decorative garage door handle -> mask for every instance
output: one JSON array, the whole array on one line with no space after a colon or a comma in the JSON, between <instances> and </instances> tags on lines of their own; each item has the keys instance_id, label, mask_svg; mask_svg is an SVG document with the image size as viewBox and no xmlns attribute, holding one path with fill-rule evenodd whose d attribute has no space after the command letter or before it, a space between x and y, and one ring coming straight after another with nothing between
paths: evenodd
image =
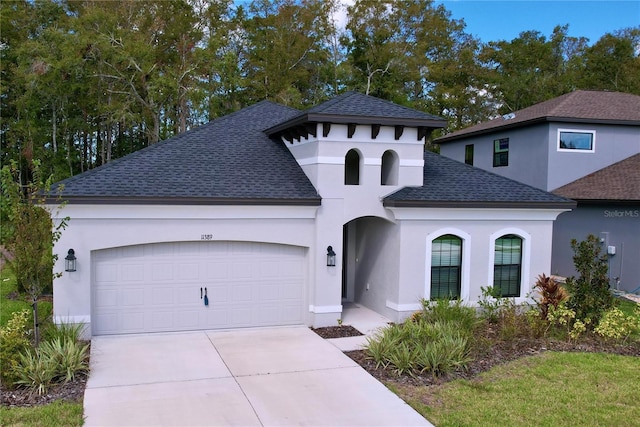
<instances>
[{"instance_id":1,"label":"decorative garage door handle","mask_svg":"<svg viewBox=\"0 0 640 427\"><path fill-rule=\"evenodd\" d=\"M209 305L209 302L207 294L207 289L205 286L204 291L204 305L207 306Z\"/></svg>"},{"instance_id":2,"label":"decorative garage door handle","mask_svg":"<svg viewBox=\"0 0 640 427\"><path fill-rule=\"evenodd\" d=\"M201 299L203 299L203 289L201 286L200 291Z\"/></svg>"}]
</instances>

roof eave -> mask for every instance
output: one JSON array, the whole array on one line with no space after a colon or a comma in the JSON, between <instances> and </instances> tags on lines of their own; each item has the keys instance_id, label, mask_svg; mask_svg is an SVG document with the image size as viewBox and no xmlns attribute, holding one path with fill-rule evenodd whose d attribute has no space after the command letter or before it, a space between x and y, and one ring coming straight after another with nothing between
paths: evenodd
<instances>
[{"instance_id":1,"label":"roof eave","mask_svg":"<svg viewBox=\"0 0 640 427\"><path fill-rule=\"evenodd\" d=\"M599 119L549 116L545 116L511 123L507 123L497 126L452 136L446 135L435 139L433 143L440 144L444 144L462 139L488 134L520 127L524 127L545 122L554 122L575 123L632 126L640 126L640 121L634 120L619 120Z\"/></svg>"},{"instance_id":2,"label":"roof eave","mask_svg":"<svg viewBox=\"0 0 640 427\"><path fill-rule=\"evenodd\" d=\"M431 119L401 118L373 116L347 115L338 114L312 113L306 113L267 129L263 132L270 136L294 127L310 123L361 124L377 124L385 126L393 126L400 125L410 127L446 128L447 120L435 118Z\"/></svg>"},{"instance_id":3,"label":"roof eave","mask_svg":"<svg viewBox=\"0 0 640 427\"><path fill-rule=\"evenodd\" d=\"M488 208L503 209L507 208L516 209L559 209L566 210L576 208L576 201L540 202L509 202L497 201L493 202L489 201L440 201L400 200L384 200L384 207L422 208Z\"/></svg>"},{"instance_id":4,"label":"roof eave","mask_svg":"<svg viewBox=\"0 0 640 427\"><path fill-rule=\"evenodd\" d=\"M278 198L214 198L206 197L198 198L176 197L119 197L97 196L83 196L81 197L59 197L46 199L46 204L60 204L64 203L71 204L121 205L207 205L228 206L232 205L241 206L321 206L321 198L298 198L294 199Z\"/></svg>"}]
</instances>

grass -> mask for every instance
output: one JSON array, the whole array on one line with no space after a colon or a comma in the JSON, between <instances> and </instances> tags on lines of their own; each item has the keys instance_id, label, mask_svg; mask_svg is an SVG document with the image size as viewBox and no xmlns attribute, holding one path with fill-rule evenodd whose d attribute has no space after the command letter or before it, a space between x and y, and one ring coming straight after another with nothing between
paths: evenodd
<instances>
[{"instance_id":1,"label":"grass","mask_svg":"<svg viewBox=\"0 0 640 427\"><path fill-rule=\"evenodd\" d=\"M58 401L47 405L31 407L18 407L14 408L0 407L0 426L19 426L23 427L32 426L83 426L83 403L63 402ZM9 299L8 295L17 292L17 286L15 277L7 267L0 271L0 327L3 327L14 312L26 309L31 311L31 305L26 298ZM45 324L49 321L52 311L52 303L47 301L40 301L38 305L41 324Z\"/></svg>"},{"instance_id":2,"label":"grass","mask_svg":"<svg viewBox=\"0 0 640 427\"><path fill-rule=\"evenodd\" d=\"M637 357L622 356L597 353L562 353L548 352L541 355L528 357L494 368L472 380L458 380L438 386L426 387L415 387L395 385L391 388L426 418L437 426L492 426L498 425L521 426L573 426L578 425L601 426L640 426L638 397L640 393L640 362Z\"/></svg>"},{"instance_id":3,"label":"grass","mask_svg":"<svg viewBox=\"0 0 640 427\"><path fill-rule=\"evenodd\" d=\"M24 310L32 310L31 304L26 297L20 296L15 299L10 299L9 295L17 293L17 285L15 277L9 268L3 268L0 272L0 328L5 325L14 312ZM46 301L39 301L38 306L40 324L46 324L50 318L53 310L52 302Z\"/></svg>"},{"instance_id":4,"label":"grass","mask_svg":"<svg viewBox=\"0 0 640 427\"><path fill-rule=\"evenodd\" d=\"M57 401L47 405L34 407L26 407L12 408L0 407L0 425L9 427L12 426L41 426L52 427L83 426L83 409L82 404Z\"/></svg>"}]
</instances>

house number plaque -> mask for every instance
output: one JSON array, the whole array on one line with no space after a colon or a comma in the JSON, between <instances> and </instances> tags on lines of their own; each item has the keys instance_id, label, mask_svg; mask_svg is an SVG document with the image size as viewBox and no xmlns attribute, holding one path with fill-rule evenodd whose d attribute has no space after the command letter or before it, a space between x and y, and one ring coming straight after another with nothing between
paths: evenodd
<instances>
[{"instance_id":1,"label":"house number plaque","mask_svg":"<svg viewBox=\"0 0 640 427\"><path fill-rule=\"evenodd\" d=\"M201 240L207 240L205 241L212 240L213 240L213 235L211 234L201 234Z\"/></svg>"}]
</instances>

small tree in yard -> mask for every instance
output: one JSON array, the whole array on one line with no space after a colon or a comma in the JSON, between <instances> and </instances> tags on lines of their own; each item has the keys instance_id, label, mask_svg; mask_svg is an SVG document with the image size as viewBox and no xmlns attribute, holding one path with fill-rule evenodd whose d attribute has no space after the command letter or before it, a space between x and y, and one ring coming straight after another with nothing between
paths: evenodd
<instances>
[{"instance_id":1,"label":"small tree in yard","mask_svg":"<svg viewBox=\"0 0 640 427\"><path fill-rule=\"evenodd\" d=\"M51 272L58 256L52 252L54 242L59 240L62 230L66 227L67 219L62 220L59 224L54 225L49 210L44 207L45 196L50 190L51 178L42 181L39 161L34 160L32 164L32 182L23 185L19 171L15 163L3 167L1 171L3 223L2 228L2 241L11 255L6 261L16 276L19 290L28 294L32 302L34 318L34 336L37 344L39 340L38 327L37 302L45 290L51 288L53 278L60 276Z\"/></svg>"},{"instance_id":2,"label":"small tree in yard","mask_svg":"<svg viewBox=\"0 0 640 427\"><path fill-rule=\"evenodd\" d=\"M578 278L572 277L568 278L566 284L571 296L567 303L567 307L575 311L576 319L589 321L592 325L596 325L604 313L613 306L614 300L609 288L607 255L602 253L602 249L598 237L590 235L583 241L579 242L573 238L571 242L571 246L575 254L573 258L576 270L579 274Z\"/></svg>"}]
</instances>

